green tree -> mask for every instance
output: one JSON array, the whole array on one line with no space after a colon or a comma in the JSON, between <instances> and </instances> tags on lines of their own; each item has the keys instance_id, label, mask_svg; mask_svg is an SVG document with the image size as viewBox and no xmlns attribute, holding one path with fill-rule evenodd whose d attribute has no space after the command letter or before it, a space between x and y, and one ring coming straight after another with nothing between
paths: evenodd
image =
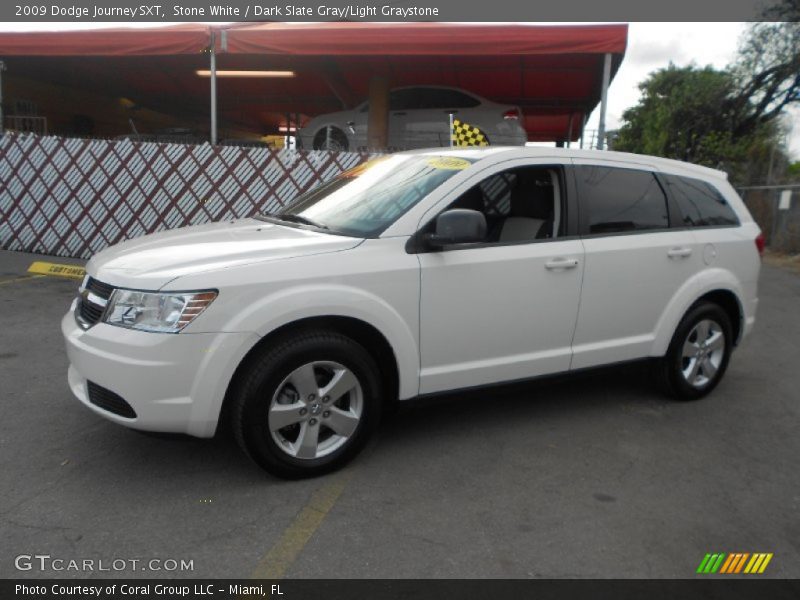
<instances>
[{"instance_id":1,"label":"green tree","mask_svg":"<svg viewBox=\"0 0 800 600\"><path fill-rule=\"evenodd\" d=\"M741 40L736 62L725 70L694 66L678 67L673 64L653 72L639 85L641 96L638 103L623 113L623 123L613 148L620 150L669 157L723 169L729 172L736 183L764 183L768 173L773 177L784 170L788 162L783 142L784 126L780 118L788 106L800 102L800 27L797 0L786 0L774 8L768 18L784 18L787 22L758 22L750 25Z\"/></svg>"},{"instance_id":2,"label":"green tree","mask_svg":"<svg viewBox=\"0 0 800 600\"><path fill-rule=\"evenodd\" d=\"M633 152L670 157L699 163L703 146L711 145L715 148L726 143L725 135L713 135L728 130L725 109L735 84L730 74L707 67L699 70L696 66L680 67L671 64L667 67L653 72L639 87L641 94L638 104L623 113L623 123L614 148Z\"/></svg>"},{"instance_id":3,"label":"green tree","mask_svg":"<svg viewBox=\"0 0 800 600\"><path fill-rule=\"evenodd\" d=\"M800 22L758 22L750 25L740 43L737 59L730 69L736 83L733 99L735 135L746 135L752 133L761 125L776 120L787 106L800 102ZM800 9L795 8L794 19L800 18ZM795 7L800 6L796 1Z\"/></svg>"}]
</instances>

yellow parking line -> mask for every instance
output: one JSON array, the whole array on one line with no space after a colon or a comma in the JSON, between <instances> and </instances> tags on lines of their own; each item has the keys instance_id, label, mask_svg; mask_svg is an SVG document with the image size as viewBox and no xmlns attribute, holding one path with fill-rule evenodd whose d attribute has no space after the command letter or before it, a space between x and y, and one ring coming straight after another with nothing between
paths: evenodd
<instances>
[{"instance_id":1,"label":"yellow parking line","mask_svg":"<svg viewBox=\"0 0 800 600\"><path fill-rule=\"evenodd\" d=\"M36 279L45 277L43 275L35 275L31 276L18 277L11 279L0 281L0 285L2 285L29 280Z\"/></svg>"},{"instance_id":2,"label":"yellow parking line","mask_svg":"<svg viewBox=\"0 0 800 600\"><path fill-rule=\"evenodd\" d=\"M82 280L86 273L85 269L79 266L68 264L59 264L47 262L37 261L28 268L28 273L65 277L73 279Z\"/></svg>"},{"instance_id":3,"label":"yellow parking line","mask_svg":"<svg viewBox=\"0 0 800 600\"><path fill-rule=\"evenodd\" d=\"M351 476L350 471L342 471L313 493L309 501L297 515L276 543L261 559L249 577L256 579L270 579L275 580L283 578L288 570L302 551L307 543L317 530L333 507L346 486Z\"/></svg>"}]
</instances>

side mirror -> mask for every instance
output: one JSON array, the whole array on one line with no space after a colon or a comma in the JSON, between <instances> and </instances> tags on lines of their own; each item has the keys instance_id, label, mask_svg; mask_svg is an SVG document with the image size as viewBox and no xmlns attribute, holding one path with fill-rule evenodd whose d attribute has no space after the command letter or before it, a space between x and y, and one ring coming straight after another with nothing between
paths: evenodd
<instances>
[{"instance_id":1,"label":"side mirror","mask_svg":"<svg viewBox=\"0 0 800 600\"><path fill-rule=\"evenodd\" d=\"M484 241L487 233L487 224L484 214L480 211L468 209L452 209L442 213L437 217L435 225L435 232L426 236L426 241L430 246L439 247L456 244L475 243Z\"/></svg>"}]
</instances>

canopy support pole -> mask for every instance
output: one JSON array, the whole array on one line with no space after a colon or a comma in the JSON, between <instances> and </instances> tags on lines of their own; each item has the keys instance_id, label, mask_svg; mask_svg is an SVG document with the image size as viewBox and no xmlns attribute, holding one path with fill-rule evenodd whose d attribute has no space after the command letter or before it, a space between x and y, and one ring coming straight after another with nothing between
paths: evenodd
<instances>
[{"instance_id":1,"label":"canopy support pole","mask_svg":"<svg viewBox=\"0 0 800 600\"><path fill-rule=\"evenodd\" d=\"M211 30L210 37L211 41L210 50L210 104L211 112L210 137L211 145L216 145L218 141L217 106L217 78L216 67L215 32Z\"/></svg>"},{"instance_id":2,"label":"canopy support pole","mask_svg":"<svg viewBox=\"0 0 800 600\"><path fill-rule=\"evenodd\" d=\"M386 76L372 76L369 86L369 98L367 138L368 149L372 151L379 150L386 150L388 146L389 130L389 81Z\"/></svg>"},{"instance_id":3,"label":"canopy support pole","mask_svg":"<svg viewBox=\"0 0 800 600\"><path fill-rule=\"evenodd\" d=\"M5 133L4 123L3 100L3 91L2 74L5 70L5 65L4 61L0 60L0 135Z\"/></svg>"},{"instance_id":4,"label":"canopy support pole","mask_svg":"<svg viewBox=\"0 0 800 600\"><path fill-rule=\"evenodd\" d=\"M566 148L571 148L571 143L573 135L573 128L574 112L570 112L568 124L568 131L566 143Z\"/></svg>"},{"instance_id":5,"label":"canopy support pole","mask_svg":"<svg viewBox=\"0 0 800 600\"><path fill-rule=\"evenodd\" d=\"M585 130L587 119L586 112L584 112L582 118L580 136L580 149L584 149L584 144Z\"/></svg>"},{"instance_id":6,"label":"canopy support pole","mask_svg":"<svg viewBox=\"0 0 800 600\"><path fill-rule=\"evenodd\" d=\"M611 63L612 54L606 53L604 56L603 74L602 81L600 114L599 119L597 145L597 149L603 150L605 145L606 121L607 103L608 89L610 81Z\"/></svg>"}]
</instances>

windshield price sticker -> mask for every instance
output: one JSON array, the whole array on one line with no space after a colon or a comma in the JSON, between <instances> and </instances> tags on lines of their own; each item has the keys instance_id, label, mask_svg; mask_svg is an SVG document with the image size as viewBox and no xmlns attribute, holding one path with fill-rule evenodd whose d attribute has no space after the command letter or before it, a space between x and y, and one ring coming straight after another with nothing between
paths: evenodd
<instances>
[{"instance_id":1,"label":"windshield price sticker","mask_svg":"<svg viewBox=\"0 0 800 600\"><path fill-rule=\"evenodd\" d=\"M456 170L461 170L465 169L471 165L470 161L461 158L449 157L437 157L429 160L427 164L432 167L439 169Z\"/></svg>"}]
</instances>

